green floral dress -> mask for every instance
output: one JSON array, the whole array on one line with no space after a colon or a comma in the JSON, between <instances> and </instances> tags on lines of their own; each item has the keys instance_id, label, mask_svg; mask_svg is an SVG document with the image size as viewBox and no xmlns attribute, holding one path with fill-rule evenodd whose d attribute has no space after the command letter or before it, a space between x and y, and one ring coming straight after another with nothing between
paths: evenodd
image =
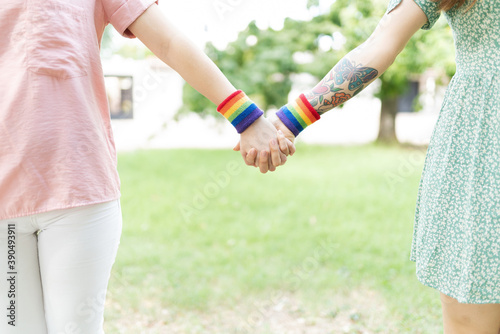
<instances>
[{"instance_id":1,"label":"green floral dress","mask_svg":"<svg viewBox=\"0 0 500 334\"><path fill-rule=\"evenodd\" d=\"M457 71L448 88L442 108L430 142L419 189L410 259L416 262L416 270L419 281L448 295L463 303L500 303L500 0L480 0L467 12L471 0L462 7L448 11L445 15L453 31L457 54ZM426 14L428 21L422 29L430 29L440 16L436 3L429 0L414 0ZM390 0L388 12L397 7L402 0Z\"/></svg>"}]
</instances>

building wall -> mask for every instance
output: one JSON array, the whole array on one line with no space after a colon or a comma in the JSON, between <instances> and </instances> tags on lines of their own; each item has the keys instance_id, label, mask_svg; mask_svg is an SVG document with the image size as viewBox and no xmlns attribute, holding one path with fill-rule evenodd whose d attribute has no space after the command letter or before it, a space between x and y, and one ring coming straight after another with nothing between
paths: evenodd
<instances>
[{"instance_id":1,"label":"building wall","mask_svg":"<svg viewBox=\"0 0 500 334\"><path fill-rule=\"evenodd\" d=\"M232 148L237 142L239 137L233 127L221 117L208 117L203 119L194 113L175 120L174 117L178 109L182 104L182 88L185 82L177 73L156 59L150 59L141 61L127 60L118 57L103 61L105 75L131 75L134 79L134 119L112 119L112 126L118 151L154 148L158 149L169 148ZM323 115L322 119L301 134L298 140L313 144L336 144L340 145L363 144L374 141L377 137L380 112L380 101L372 95L378 88L373 84L343 107L331 111ZM416 113L399 113L397 117L397 135L400 141L419 145L428 143L437 117L443 94L442 89L436 94L437 88L428 82L420 87L425 88L420 97L423 111ZM294 78L295 84L290 96L295 96L315 84L314 79L306 75L301 75Z\"/></svg>"}]
</instances>

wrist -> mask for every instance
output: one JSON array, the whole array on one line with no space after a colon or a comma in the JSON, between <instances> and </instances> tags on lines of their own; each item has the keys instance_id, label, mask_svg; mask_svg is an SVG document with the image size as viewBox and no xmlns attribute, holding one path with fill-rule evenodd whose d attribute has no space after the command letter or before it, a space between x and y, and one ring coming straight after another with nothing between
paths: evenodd
<instances>
[{"instance_id":1,"label":"wrist","mask_svg":"<svg viewBox=\"0 0 500 334\"><path fill-rule=\"evenodd\" d=\"M280 120L293 134L296 137L308 126L320 119L320 116L317 112L312 106L307 99L304 94L301 94L296 100L282 107L276 114L276 115Z\"/></svg>"},{"instance_id":2,"label":"wrist","mask_svg":"<svg viewBox=\"0 0 500 334\"><path fill-rule=\"evenodd\" d=\"M276 114L273 114L269 119L274 126L277 130L281 130L285 136L285 137L293 142L294 141L296 137L295 136L290 130L281 120Z\"/></svg>"},{"instance_id":3,"label":"wrist","mask_svg":"<svg viewBox=\"0 0 500 334\"><path fill-rule=\"evenodd\" d=\"M247 127L247 129L251 127L254 127L259 125L259 123L261 123L265 121L265 117L262 115L260 115L260 116L256 118L254 122Z\"/></svg>"},{"instance_id":4,"label":"wrist","mask_svg":"<svg viewBox=\"0 0 500 334\"><path fill-rule=\"evenodd\" d=\"M239 90L228 96L218 107L217 111L223 115L236 129L239 134L243 132L258 119L263 115L262 110L258 108L256 104L252 102L244 92Z\"/></svg>"}]
</instances>

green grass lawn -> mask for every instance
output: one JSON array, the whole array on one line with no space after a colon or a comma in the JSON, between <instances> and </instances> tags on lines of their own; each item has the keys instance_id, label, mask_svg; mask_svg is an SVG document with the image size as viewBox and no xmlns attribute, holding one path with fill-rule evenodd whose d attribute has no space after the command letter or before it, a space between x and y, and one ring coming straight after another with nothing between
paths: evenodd
<instances>
[{"instance_id":1,"label":"green grass lawn","mask_svg":"<svg viewBox=\"0 0 500 334\"><path fill-rule=\"evenodd\" d=\"M342 331L330 330L317 333L365 333L364 328L374 333L438 333L440 329L440 306L438 293L416 281L414 262L409 261L415 204L425 151L416 149L373 145L356 147L323 147L299 145L297 152L284 167L264 175L244 165L238 153L225 150L150 150L119 155L119 170L122 182L123 236L110 283L106 322L107 333L125 332L119 323L135 318L140 330L127 329L132 333L167 333L162 328L182 320L190 323L174 333L275 333L266 321L250 319L253 310L261 305L270 309L281 300L293 300L294 312L320 316L333 324L340 313L349 312L350 321ZM227 327L218 329L211 319L227 312L250 325L246 332L229 326L238 320L220 319Z\"/></svg>"}]
</instances>

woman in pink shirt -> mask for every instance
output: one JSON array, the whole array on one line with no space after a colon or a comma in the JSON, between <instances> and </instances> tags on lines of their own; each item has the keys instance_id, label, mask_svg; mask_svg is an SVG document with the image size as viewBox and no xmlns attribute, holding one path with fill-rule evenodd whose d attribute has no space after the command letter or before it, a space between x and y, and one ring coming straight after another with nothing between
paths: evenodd
<instances>
[{"instance_id":1,"label":"woman in pink shirt","mask_svg":"<svg viewBox=\"0 0 500 334\"><path fill-rule=\"evenodd\" d=\"M241 91L237 91L212 62L183 36L162 14L152 0L2 0L0 7L0 125L0 245L3 277L0 281L0 305L6 314L0 324L0 333L39 334L71 333L90 334L102 333L104 302L111 268L115 258L121 232L120 184L115 150L99 52L104 27L110 22L125 37L138 37L162 60L178 72L195 88L218 106L219 111L233 124L241 135L241 149L244 157L253 147L252 156L259 150L258 160L261 171L273 170L287 160L283 153L269 154L269 141L276 149L279 144L275 127L261 116L262 112ZM292 142L284 143L281 136L281 151L287 154L294 151Z\"/></svg>"}]
</instances>

